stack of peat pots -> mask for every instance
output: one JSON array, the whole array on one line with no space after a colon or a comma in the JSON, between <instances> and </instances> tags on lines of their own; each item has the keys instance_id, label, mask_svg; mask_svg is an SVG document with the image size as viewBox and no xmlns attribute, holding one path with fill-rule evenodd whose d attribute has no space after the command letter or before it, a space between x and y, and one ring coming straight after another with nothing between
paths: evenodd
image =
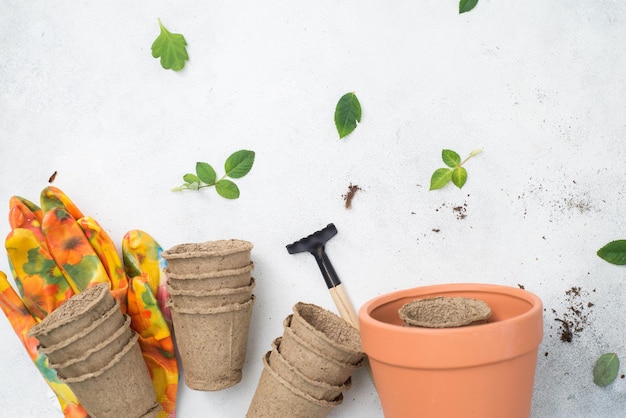
<instances>
[{"instance_id":1,"label":"stack of peat pots","mask_svg":"<svg viewBox=\"0 0 626 418\"><path fill-rule=\"evenodd\" d=\"M293 313L284 319L284 334L273 341L272 348L263 358L264 367L247 413L247 418L274 417L298 417L317 418L326 417L332 408L340 404L343 399L342 392L350 388L352 372L364 364L364 354L362 350L359 331L335 314L315 305L298 302L293 309Z\"/></svg>"},{"instance_id":2,"label":"stack of peat pots","mask_svg":"<svg viewBox=\"0 0 626 418\"><path fill-rule=\"evenodd\" d=\"M130 317L122 314L119 304L110 294L108 284L102 282L70 298L29 331L29 335L39 341L38 351L47 357L51 368L55 370L60 380L68 385L90 416L96 418L117 418L121 417L138 418L155 417L162 410L161 406L156 400L156 395L138 343L138 336L130 327Z\"/></svg>"},{"instance_id":3,"label":"stack of peat pots","mask_svg":"<svg viewBox=\"0 0 626 418\"><path fill-rule=\"evenodd\" d=\"M166 271L168 279L167 289L170 296L168 303L172 313L173 328L186 385L194 390L215 391L230 387L240 382L247 349L248 333L254 301L253 289L256 283L250 274L254 266L250 257L252 245L249 241L230 239L177 245L162 253L168 264Z\"/></svg>"}]
</instances>

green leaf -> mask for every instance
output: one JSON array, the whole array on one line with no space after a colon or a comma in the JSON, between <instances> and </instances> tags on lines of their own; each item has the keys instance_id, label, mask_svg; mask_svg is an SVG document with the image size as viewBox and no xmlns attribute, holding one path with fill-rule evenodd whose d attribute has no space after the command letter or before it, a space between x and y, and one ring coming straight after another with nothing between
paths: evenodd
<instances>
[{"instance_id":1,"label":"green leaf","mask_svg":"<svg viewBox=\"0 0 626 418\"><path fill-rule=\"evenodd\" d=\"M617 376L619 369L619 360L616 353L605 353L597 361L593 370L594 382L596 384L603 387L608 385L614 381Z\"/></svg>"},{"instance_id":2,"label":"green leaf","mask_svg":"<svg viewBox=\"0 0 626 418\"><path fill-rule=\"evenodd\" d=\"M626 265L626 240L616 240L611 242L610 242L597 251L597 255L606 261L613 264L620 265Z\"/></svg>"},{"instance_id":3,"label":"green leaf","mask_svg":"<svg viewBox=\"0 0 626 418\"><path fill-rule=\"evenodd\" d=\"M334 117L336 128L339 134L340 139L350 134L356 128L357 123L361 121L361 106L354 92L350 92L342 96L336 106Z\"/></svg>"},{"instance_id":4,"label":"green leaf","mask_svg":"<svg viewBox=\"0 0 626 418\"><path fill-rule=\"evenodd\" d=\"M200 179L196 175L191 173L188 173L183 176L183 180L187 183L200 183Z\"/></svg>"},{"instance_id":5,"label":"green leaf","mask_svg":"<svg viewBox=\"0 0 626 418\"><path fill-rule=\"evenodd\" d=\"M445 164L449 167L454 168L459 166L461 162L461 159L459 154L454 151L446 149L442 150L442 159Z\"/></svg>"},{"instance_id":6,"label":"green leaf","mask_svg":"<svg viewBox=\"0 0 626 418\"><path fill-rule=\"evenodd\" d=\"M225 168L226 175L232 178L240 178L246 175L251 169L253 165L255 157L255 153L253 151L245 150L240 150L230 155L225 162L224 168Z\"/></svg>"},{"instance_id":7,"label":"green leaf","mask_svg":"<svg viewBox=\"0 0 626 418\"><path fill-rule=\"evenodd\" d=\"M229 199L237 199L240 195L239 189L235 183L229 180L225 179L221 179L215 184L216 190L220 196Z\"/></svg>"},{"instance_id":8,"label":"green leaf","mask_svg":"<svg viewBox=\"0 0 626 418\"><path fill-rule=\"evenodd\" d=\"M433 174L431 178L430 186L430 190L438 189L443 187L451 180L452 174L452 170L448 168L441 168L436 170Z\"/></svg>"},{"instance_id":9,"label":"green leaf","mask_svg":"<svg viewBox=\"0 0 626 418\"><path fill-rule=\"evenodd\" d=\"M476 5L478 1L479 0L460 0L459 5L459 14L461 14L469 11L473 9Z\"/></svg>"},{"instance_id":10,"label":"green leaf","mask_svg":"<svg viewBox=\"0 0 626 418\"><path fill-rule=\"evenodd\" d=\"M169 32L163 25L159 18L160 33L156 40L152 43L152 56L156 58L160 57L161 66L165 69L171 69L175 71L179 71L183 69L185 63L189 58L186 48L187 43L183 35Z\"/></svg>"},{"instance_id":11,"label":"green leaf","mask_svg":"<svg viewBox=\"0 0 626 418\"><path fill-rule=\"evenodd\" d=\"M467 172L465 168L463 167L457 167L453 169L453 170L451 178L453 183L459 188L462 188L465 183L467 179Z\"/></svg>"},{"instance_id":12,"label":"green leaf","mask_svg":"<svg viewBox=\"0 0 626 418\"><path fill-rule=\"evenodd\" d=\"M197 178L206 184L211 185L215 183L217 175L215 171L209 163L203 162L196 162L196 168Z\"/></svg>"}]
</instances>

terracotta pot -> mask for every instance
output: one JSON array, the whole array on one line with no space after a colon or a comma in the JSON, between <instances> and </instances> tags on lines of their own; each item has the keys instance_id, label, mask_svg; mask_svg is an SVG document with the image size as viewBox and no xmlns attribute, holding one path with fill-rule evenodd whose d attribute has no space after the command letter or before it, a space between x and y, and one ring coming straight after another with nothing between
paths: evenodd
<instances>
[{"instance_id":1,"label":"terracotta pot","mask_svg":"<svg viewBox=\"0 0 626 418\"><path fill-rule=\"evenodd\" d=\"M543 315L542 301L535 295L519 288L481 284L448 284L414 288L382 295L365 303L358 312L363 348L369 358L376 386L386 418L414 417L418 410L420 418L461 417L500 418L528 418L530 414L538 347L543 337ZM401 306L417 298L428 298L437 296L468 297L484 300L491 308L492 314L488 323L466 327L435 329L403 326L398 311Z\"/></svg>"}]
</instances>

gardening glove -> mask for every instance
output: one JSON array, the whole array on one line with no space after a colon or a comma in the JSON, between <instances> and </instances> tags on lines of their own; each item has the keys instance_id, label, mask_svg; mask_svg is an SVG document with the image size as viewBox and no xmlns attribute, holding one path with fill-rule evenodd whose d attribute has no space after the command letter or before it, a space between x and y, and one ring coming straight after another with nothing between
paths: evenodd
<instances>
[{"instance_id":1,"label":"gardening glove","mask_svg":"<svg viewBox=\"0 0 626 418\"><path fill-rule=\"evenodd\" d=\"M65 384L60 382L54 370L49 367L48 360L46 356L37 352L38 341L34 338L28 336L28 331L38 322L21 300L8 281L4 272L0 271L0 307L9 320L14 330L20 339L30 357L46 381L57 397L64 415L67 418L83 418L88 417L87 413L79 403L76 397L69 387Z\"/></svg>"},{"instance_id":2,"label":"gardening glove","mask_svg":"<svg viewBox=\"0 0 626 418\"><path fill-rule=\"evenodd\" d=\"M12 198L9 218L12 230L5 242L17 288L22 296L23 304L33 314L36 323L74 294L98 283L108 282L113 296L120 302L121 310L131 316L131 327L140 335L140 345L154 385L157 399L163 407L160 417L174 417L178 374L169 327L158 307L159 303L155 295L161 296L164 305L167 294L164 290L165 278L161 268L154 268L165 264L159 258L161 249L154 239L142 231L131 231L124 237L123 254L129 264L123 265L109 236L94 219L85 216L62 191L53 187L47 187L41 194L41 209L24 198Z\"/></svg>"}]
</instances>

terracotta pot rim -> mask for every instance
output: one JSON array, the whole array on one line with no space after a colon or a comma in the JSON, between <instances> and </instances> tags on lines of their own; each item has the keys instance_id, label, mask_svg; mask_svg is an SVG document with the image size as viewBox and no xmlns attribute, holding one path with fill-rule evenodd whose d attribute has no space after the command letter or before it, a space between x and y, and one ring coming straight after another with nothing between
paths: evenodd
<instances>
[{"instance_id":1,"label":"terracotta pot rim","mask_svg":"<svg viewBox=\"0 0 626 418\"><path fill-rule=\"evenodd\" d=\"M543 337L543 306L539 297L528 291L514 287L490 284L472 283L450 283L412 288L388 293L374 298L362 305L359 311L363 349L370 358L389 364L426 369L467 367L503 361L520 356L537 349ZM519 312L511 317L499 319L499 312L503 309L492 309L494 322L473 326L439 329L401 326L399 315L395 323L384 322L372 316L387 314L404 300L451 295L469 295L480 299L479 294L488 299L511 302L519 302L516 307ZM458 347L453 354L445 357L440 355L442 347ZM411 347L410 351L405 347Z\"/></svg>"},{"instance_id":2,"label":"terracotta pot rim","mask_svg":"<svg viewBox=\"0 0 626 418\"><path fill-rule=\"evenodd\" d=\"M488 291L488 293L505 293L533 303L533 307L523 314L503 321L499 321L482 324L481 327L493 327L507 321L523 319L542 309L542 303L539 297L528 291L514 287L490 284L470 283L451 283L447 284L424 286L392 292L378 296L366 302L359 311L359 319L376 322L378 326L391 328L399 332L435 334L436 333L465 333L471 333L472 329L468 327L442 328L410 327L388 323L372 318L370 315L372 311L385 303L391 302L406 297L414 291L421 292L414 298L427 298L450 291ZM363 313L364 318L360 318ZM431 291L432 288L432 293L426 293Z\"/></svg>"}]
</instances>

